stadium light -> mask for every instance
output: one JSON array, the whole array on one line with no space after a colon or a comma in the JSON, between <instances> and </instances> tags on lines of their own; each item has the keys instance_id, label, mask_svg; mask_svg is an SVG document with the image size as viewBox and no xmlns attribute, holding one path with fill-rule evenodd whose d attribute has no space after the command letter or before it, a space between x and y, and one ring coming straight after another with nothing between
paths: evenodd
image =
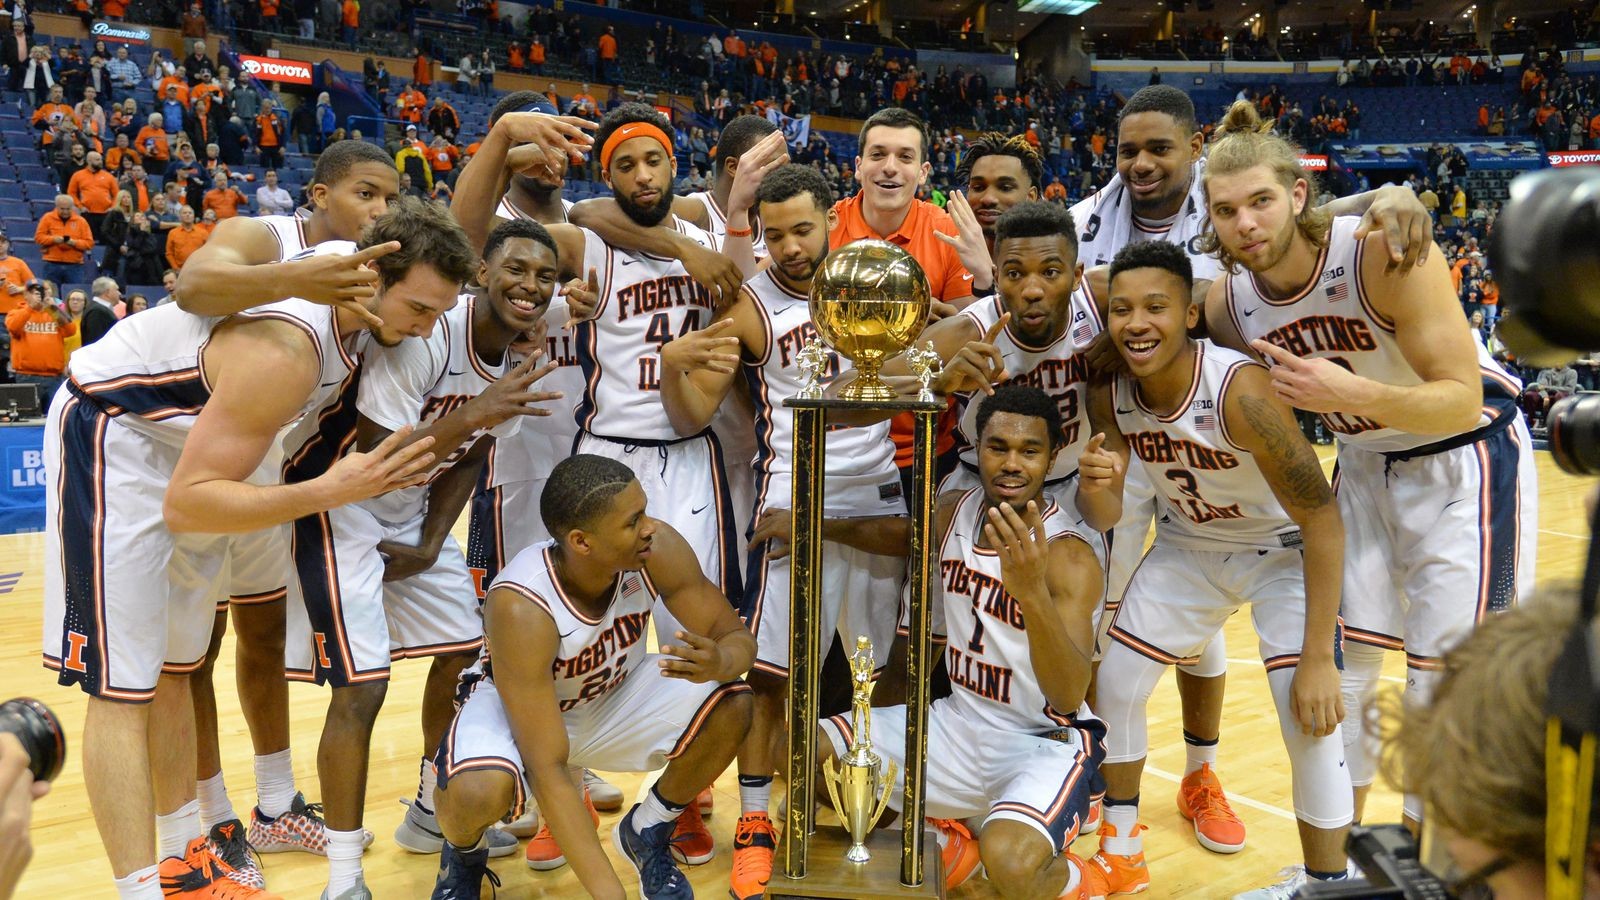
<instances>
[{"instance_id":1,"label":"stadium light","mask_svg":"<svg viewBox=\"0 0 1600 900\"><path fill-rule=\"evenodd\" d=\"M1025 0L1018 7L1018 13L1058 14L1065 15L1079 15L1099 4L1100 0Z\"/></svg>"}]
</instances>

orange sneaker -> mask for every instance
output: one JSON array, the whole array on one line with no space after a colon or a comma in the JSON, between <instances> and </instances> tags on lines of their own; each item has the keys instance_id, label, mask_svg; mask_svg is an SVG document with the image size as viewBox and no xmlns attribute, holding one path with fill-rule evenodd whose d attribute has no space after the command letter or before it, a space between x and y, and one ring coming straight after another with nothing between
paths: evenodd
<instances>
[{"instance_id":1,"label":"orange sneaker","mask_svg":"<svg viewBox=\"0 0 1600 900\"><path fill-rule=\"evenodd\" d=\"M698 803L690 803L679 816L676 822L670 845L673 856L683 863L692 866L705 864L715 856L715 845L712 837L704 822Z\"/></svg>"},{"instance_id":2,"label":"orange sneaker","mask_svg":"<svg viewBox=\"0 0 1600 900\"><path fill-rule=\"evenodd\" d=\"M1095 834L1099 830L1103 816L1103 801L1099 799L1093 799L1090 803L1087 815L1079 830L1079 836Z\"/></svg>"},{"instance_id":3,"label":"orange sneaker","mask_svg":"<svg viewBox=\"0 0 1600 900\"><path fill-rule=\"evenodd\" d=\"M1105 900L1109 893L1105 875L1099 867L1088 863L1068 851L1063 856L1069 866L1078 872L1078 884L1074 889L1063 892L1057 900Z\"/></svg>"},{"instance_id":4,"label":"orange sneaker","mask_svg":"<svg viewBox=\"0 0 1600 900\"><path fill-rule=\"evenodd\" d=\"M1150 880L1143 851L1127 855L1108 852L1106 848L1107 840L1117 838L1115 826L1105 821L1100 830L1100 849L1087 863L1087 867L1098 870L1097 878L1104 882L1106 896L1139 893L1149 888ZM1137 837L1147 829L1144 825L1136 825L1128 837Z\"/></svg>"},{"instance_id":5,"label":"orange sneaker","mask_svg":"<svg viewBox=\"0 0 1600 900\"><path fill-rule=\"evenodd\" d=\"M928 820L945 838L941 851L941 860L943 865L946 889L952 890L969 880L978 870L981 864L981 856L978 841L963 824L954 820L929 818Z\"/></svg>"},{"instance_id":6,"label":"orange sneaker","mask_svg":"<svg viewBox=\"0 0 1600 900\"><path fill-rule=\"evenodd\" d=\"M763 895L771 876L777 837L776 831L766 812L756 812L742 815L736 824L730 890L733 900L759 900Z\"/></svg>"},{"instance_id":7,"label":"orange sneaker","mask_svg":"<svg viewBox=\"0 0 1600 900\"><path fill-rule=\"evenodd\" d=\"M529 841L526 848L526 863L530 868L540 871L547 871L559 868L566 864L565 856L549 829L547 817L542 821L539 830ZM584 799L594 825L598 827L600 821L598 812L590 799L589 791L585 790Z\"/></svg>"},{"instance_id":8,"label":"orange sneaker","mask_svg":"<svg viewBox=\"0 0 1600 900\"><path fill-rule=\"evenodd\" d=\"M235 882L228 877L233 870L215 855L207 838L199 837L189 842L183 859L172 857L163 861L159 870L164 896L186 900L283 900L278 896L257 888Z\"/></svg>"},{"instance_id":9,"label":"orange sneaker","mask_svg":"<svg viewBox=\"0 0 1600 900\"><path fill-rule=\"evenodd\" d=\"M1219 780L1208 764L1202 764L1201 768L1183 778L1177 798L1178 811L1184 818L1192 821L1196 838L1202 846L1216 853L1229 854L1239 852L1245 845L1245 827L1228 803Z\"/></svg>"},{"instance_id":10,"label":"orange sneaker","mask_svg":"<svg viewBox=\"0 0 1600 900\"><path fill-rule=\"evenodd\" d=\"M708 787L697 795L696 801L696 805L702 817L707 818L711 817L713 811L714 797L712 789Z\"/></svg>"}]
</instances>

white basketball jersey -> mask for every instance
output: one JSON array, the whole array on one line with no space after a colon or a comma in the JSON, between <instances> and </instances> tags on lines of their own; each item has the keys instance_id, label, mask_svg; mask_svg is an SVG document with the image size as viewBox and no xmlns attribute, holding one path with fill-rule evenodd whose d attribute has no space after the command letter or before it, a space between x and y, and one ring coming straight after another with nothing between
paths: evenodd
<instances>
[{"instance_id":1,"label":"white basketball jersey","mask_svg":"<svg viewBox=\"0 0 1600 900\"><path fill-rule=\"evenodd\" d=\"M114 416L129 416L123 423L170 445L181 446L210 393L201 368L202 355L214 329L226 318L195 316L170 303L122 321L99 341L74 352L69 371L75 385ZM296 418L318 410L333 397L357 365L357 338L340 339L333 307L291 298L236 314L240 319L278 319L292 324L308 335L319 358L320 374L318 387L306 398ZM329 242L314 248L316 253L349 253L355 249L350 242Z\"/></svg>"},{"instance_id":2,"label":"white basketball jersey","mask_svg":"<svg viewBox=\"0 0 1600 900\"><path fill-rule=\"evenodd\" d=\"M1423 382L1405 358L1397 340L1393 321L1372 307L1360 278L1365 242L1354 238L1358 217L1334 218L1327 245L1320 254L1316 277L1295 295L1281 300L1270 299L1253 274L1246 269L1227 277L1227 306L1232 323L1245 341L1264 339L1302 357L1329 358L1358 375L1385 384L1404 387ZM1343 444L1370 451L1385 452L1411 450L1449 438L1454 434L1417 434L1347 413L1327 413L1321 417ZM1477 428L1502 415L1516 415L1520 383L1505 372L1483 346L1475 342L1484 393L1484 411Z\"/></svg>"},{"instance_id":3,"label":"white basketball jersey","mask_svg":"<svg viewBox=\"0 0 1600 900\"><path fill-rule=\"evenodd\" d=\"M968 719L1006 731L1040 732L1091 718L1087 704L1067 713L1053 709L1045 698L1032 665L1021 605L1002 585L1000 560L996 551L977 547L982 525L986 523L984 490L976 487L961 496L939 548L944 621L947 639L946 664L953 690L949 700ZM1049 540L1083 538L1070 518L1054 502L1049 502L1041 516Z\"/></svg>"},{"instance_id":4,"label":"white basketball jersey","mask_svg":"<svg viewBox=\"0 0 1600 900\"><path fill-rule=\"evenodd\" d=\"M1174 219L1157 224L1141 221L1134 215L1131 199L1120 175L1114 175L1107 185L1071 207L1070 213L1078 230L1078 260L1087 268L1110 264L1116 253L1128 244L1149 240L1162 240L1182 246L1190 258L1195 280L1214 280L1222 274L1220 262L1215 256L1200 252L1197 238L1205 232L1209 221L1202 180L1206 161L1202 158L1191 165L1188 197Z\"/></svg>"},{"instance_id":5,"label":"white basketball jersey","mask_svg":"<svg viewBox=\"0 0 1600 900\"><path fill-rule=\"evenodd\" d=\"M515 219L524 219L533 220L531 216L512 204L509 197L503 196L497 205L495 213L499 218L510 220ZM562 222L567 221L566 216L574 205L572 201L562 198L563 214Z\"/></svg>"},{"instance_id":6,"label":"white basketball jersey","mask_svg":"<svg viewBox=\"0 0 1600 900\"><path fill-rule=\"evenodd\" d=\"M1155 489L1159 507L1155 539L1169 545L1194 550L1227 550L1245 546L1268 550L1300 545L1299 529L1283 510L1250 452L1231 442L1224 413L1224 399L1234 374L1246 366L1260 365L1245 355L1201 340L1195 342L1193 379L1188 396L1171 415L1161 415L1145 406L1133 378L1119 374L1112 389L1118 428Z\"/></svg>"},{"instance_id":7,"label":"white basketball jersey","mask_svg":"<svg viewBox=\"0 0 1600 900\"><path fill-rule=\"evenodd\" d=\"M578 356L587 382L576 414L579 428L602 437L672 442L684 438L673 427L660 400L660 348L682 334L702 329L711 323L715 304L706 288L690 276L679 260L613 248L585 230L586 250L582 272L594 268L600 275L601 296L595 315L578 326ZM708 233L673 216L668 223L706 248L721 251L721 243Z\"/></svg>"},{"instance_id":8,"label":"white basketball jersey","mask_svg":"<svg viewBox=\"0 0 1600 900\"><path fill-rule=\"evenodd\" d=\"M727 228L727 214L710 191L699 191L684 195L685 199L693 200L702 204L707 210L709 227L707 231L714 235L718 240L725 243ZM753 253L758 258L768 256L762 226L758 218L751 209L748 220L752 231L751 237Z\"/></svg>"},{"instance_id":9,"label":"white basketball jersey","mask_svg":"<svg viewBox=\"0 0 1600 900\"><path fill-rule=\"evenodd\" d=\"M474 398L506 372L506 359L493 364L483 361L474 345L472 324L475 305L491 301L466 293L461 295L457 305L440 317L430 337L407 339L392 347L377 347L366 353L357 398L357 412L392 432L406 426L427 427ZM417 485L389 492L361 503L379 519L393 523L406 522L425 511L429 486ZM514 416L492 429L474 435L437 462L432 472L434 478L458 462L484 433L498 437L516 433L522 418Z\"/></svg>"},{"instance_id":10,"label":"white basketball jersey","mask_svg":"<svg viewBox=\"0 0 1600 900\"><path fill-rule=\"evenodd\" d=\"M279 249L278 260L286 260L301 252L311 245L307 239L305 231L305 219L295 215L268 215L255 217L254 220L267 226L278 243Z\"/></svg>"},{"instance_id":11,"label":"white basketball jersey","mask_svg":"<svg viewBox=\"0 0 1600 900\"><path fill-rule=\"evenodd\" d=\"M1089 368L1085 351L1103 327L1093 301L1083 291L1074 291L1070 299L1071 310L1064 333L1046 346L1036 347L1023 342L1008 324L995 339L995 345L1003 357L1009 383L1036 386L1057 401L1067 441L1046 478L1053 481L1076 474L1080 454L1091 436L1087 408ZM962 394L963 411L958 423L965 446L960 457L971 467L977 464L977 413L984 395ZM974 304L961 313L975 322L981 334L987 332L1005 313L1004 302L997 296Z\"/></svg>"},{"instance_id":12,"label":"white basketball jersey","mask_svg":"<svg viewBox=\"0 0 1600 900\"><path fill-rule=\"evenodd\" d=\"M793 411L783 405L784 400L797 396L806 381L795 360L802 348L818 334L810 319L808 297L788 289L768 268L747 284L746 289L760 314L766 338L767 351L761 358L744 360L744 371L756 412L756 455L752 463L758 477L791 473L793 463ZM878 484L898 478L888 421L864 427L833 427L825 435L825 470L830 485L838 486L844 482ZM836 376L843 364L837 353L830 349L825 379Z\"/></svg>"},{"instance_id":13,"label":"white basketball jersey","mask_svg":"<svg viewBox=\"0 0 1600 900\"><path fill-rule=\"evenodd\" d=\"M538 605L553 619L560 639L553 670L559 708L564 713L603 696L642 664L647 652L645 640L652 610L658 598L653 585L644 570L620 572L605 611L596 619L580 611L558 582L553 559L554 541L546 540L521 551L492 582L490 590L509 589ZM492 647L486 644L482 666L492 679Z\"/></svg>"}]
</instances>

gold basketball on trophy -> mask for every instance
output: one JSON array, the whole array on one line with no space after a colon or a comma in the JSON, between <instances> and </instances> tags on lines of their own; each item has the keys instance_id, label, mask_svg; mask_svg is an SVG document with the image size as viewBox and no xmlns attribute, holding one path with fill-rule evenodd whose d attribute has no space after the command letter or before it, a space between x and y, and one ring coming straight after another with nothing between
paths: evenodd
<instances>
[{"instance_id":1,"label":"gold basketball on trophy","mask_svg":"<svg viewBox=\"0 0 1600 900\"><path fill-rule=\"evenodd\" d=\"M830 253L813 279L809 307L813 324L824 342L854 365L858 377L839 394L843 400L881 402L897 399L897 391L882 382L878 374L883 362L908 348L924 327L932 303L929 284L921 266L903 248L882 240L860 240Z\"/></svg>"}]
</instances>

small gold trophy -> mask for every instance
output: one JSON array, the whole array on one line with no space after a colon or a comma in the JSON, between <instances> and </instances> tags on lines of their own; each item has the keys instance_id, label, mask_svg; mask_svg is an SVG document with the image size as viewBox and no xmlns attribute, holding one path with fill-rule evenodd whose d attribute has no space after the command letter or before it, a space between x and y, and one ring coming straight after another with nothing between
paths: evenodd
<instances>
[{"instance_id":1,"label":"small gold trophy","mask_svg":"<svg viewBox=\"0 0 1600 900\"><path fill-rule=\"evenodd\" d=\"M853 364L859 375L839 393L842 400L883 402L898 399L896 391L881 381L878 374L883 362L909 347L925 325L932 301L928 280L920 265L903 248L882 240L858 240L830 253L813 279L809 306L812 322L824 342Z\"/></svg>"},{"instance_id":2,"label":"small gold trophy","mask_svg":"<svg viewBox=\"0 0 1600 900\"><path fill-rule=\"evenodd\" d=\"M874 684L872 678L875 667L872 643L867 636L857 637L856 651L849 657L853 687L852 718L853 741L843 760L829 759L825 765L824 777L832 803L852 842L845 856L851 863L865 863L871 858L864 842L885 810L896 780L897 770L893 762L882 772L882 759L871 751L870 716L870 700Z\"/></svg>"}]
</instances>

